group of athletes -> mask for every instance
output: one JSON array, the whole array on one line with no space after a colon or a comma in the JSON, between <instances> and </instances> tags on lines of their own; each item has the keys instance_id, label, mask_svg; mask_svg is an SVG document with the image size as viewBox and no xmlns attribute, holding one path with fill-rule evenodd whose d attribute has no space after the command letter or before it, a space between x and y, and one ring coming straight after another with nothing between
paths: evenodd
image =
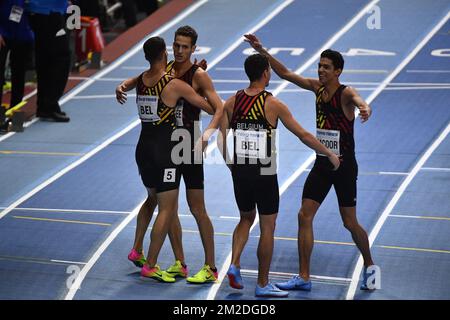
<instances>
[{"instance_id":1,"label":"group of athletes","mask_svg":"<svg viewBox=\"0 0 450 320\"><path fill-rule=\"evenodd\" d=\"M214 250L214 229L206 209L204 197L204 177L202 154L215 130L220 129L217 144L232 175L235 198L240 212L240 220L233 233L231 263L227 272L230 286L241 290L244 286L240 271L240 258L258 209L260 229L260 237L257 251L258 261L258 277L254 295L265 297L287 297L289 290L311 290L310 259L314 241L312 223L316 213L332 186L336 192L342 219L364 259L362 290L372 289L367 284L370 274L367 268L373 264L367 234L356 219L356 184L358 169L356 160L353 131L356 107L362 122L368 121L372 110L353 88L340 84L339 78L344 66L344 61L339 51L323 50L318 67L319 79L305 78L289 70L265 50L257 37L252 34L245 35L245 40L259 53L251 55L245 60L244 68L250 82L248 87L238 91L224 103L218 95L206 70L206 62L194 63L190 58L195 51L198 35L191 26L182 26L175 33L173 47L174 60L169 62L165 41L159 37L152 37L143 44L143 52L151 67L138 76L123 81L116 89L117 101L122 104L127 100L126 92L135 88L138 111L142 127L136 150L136 160L143 183L148 192L148 197L139 210L134 245L127 258L142 270L140 275L166 282L175 282L175 277L182 277L192 284L218 281ZM298 217L298 238L299 274L285 282L273 284L269 280L269 271L273 253L275 225L279 207L279 190L277 177L275 138L278 120L305 144L317 153L316 161L304 185L301 208ZM280 77L316 94L316 137L304 129L294 118L285 104L265 90L270 81L272 68ZM194 275L189 277L182 244L182 231L177 212L179 187L182 176L185 183L187 202L198 226L204 250L205 265ZM168 233L176 262L163 271L157 263L157 258ZM147 258L143 251L143 239L157 205L158 214L152 228ZM201 110L213 115L207 128L200 133L200 118ZM227 146L227 134L230 129L233 136L232 147Z\"/></svg>"}]
</instances>

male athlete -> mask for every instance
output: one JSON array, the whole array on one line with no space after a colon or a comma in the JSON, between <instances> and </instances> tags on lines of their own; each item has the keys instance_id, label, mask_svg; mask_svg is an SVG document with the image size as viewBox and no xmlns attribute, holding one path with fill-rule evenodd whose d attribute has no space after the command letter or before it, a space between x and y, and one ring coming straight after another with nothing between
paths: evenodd
<instances>
[{"instance_id":1,"label":"male athlete","mask_svg":"<svg viewBox=\"0 0 450 320\"><path fill-rule=\"evenodd\" d=\"M250 85L245 90L240 90L226 101L224 106L225 115L222 121L221 132L222 142L225 147L223 155L226 162L228 157L226 146L227 128L232 127L234 137L233 160L231 167L235 197L240 213L240 221L233 232L232 253L231 264L227 273L231 287L238 289L243 289L243 282L240 273L240 257L249 236L249 232L255 218L257 206L260 221L260 238L257 251L258 261L258 276L255 295L265 297L286 297L289 292L281 290L269 282L268 276L273 252L275 224L279 207L279 192L275 162L276 150L274 143L278 119L305 144L316 151L325 155L325 159L331 168L337 169L340 164L339 158L330 150L323 145L310 133L302 128L292 116L287 106L265 90L269 83L271 71L268 59L259 53L248 57L245 61L245 71L250 81Z\"/></svg>"},{"instance_id":2,"label":"male athlete","mask_svg":"<svg viewBox=\"0 0 450 320\"><path fill-rule=\"evenodd\" d=\"M341 163L339 170L333 171L328 168L328 159L318 152L315 163L305 182L302 198L302 205L298 215L299 229L298 236L299 274L286 282L278 283L278 287L284 290L302 290L309 291L312 287L310 279L310 259L314 242L312 220L333 184L337 195L341 217L345 228L349 230L356 245L363 256L364 264L363 282L359 289L365 290L372 289L367 282L370 275L366 269L373 265L367 233L358 222L356 215L356 185L358 168L355 156L354 130L355 108L358 109L362 122L366 122L372 114L370 106L364 101L354 89L341 84L339 78L344 66L344 61L341 53L329 49L322 52L318 66L318 73L319 79L305 78L287 69L284 65L265 50L257 37L252 34L247 34L245 39L254 49L268 58L273 69L281 78L289 81L304 89L314 92L316 96L316 115L317 137L320 141L340 157Z\"/></svg>"},{"instance_id":3,"label":"male athlete","mask_svg":"<svg viewBox=\"0 0 450 320\"><path fill-rule=\"evenodd\" d=\"M202 241L205 257L205 263L201 270L192 277L187 278L187 282L198 283L213 282L217 280L218 274L215 266L214 245L214 230L206 210L204 198L204 178L203 165L201 161L195 161L193 150L187 157L187 161L180 164L180 172L185 182L187 201L191 212L196 220ZM191 61L191 56L195 52L198 35L192 27L184 26L177 29L174 39L173 48L175 60L168 63L166 71L173 76L187 83L198 93L207 99L216 112L210 127L217 128L223 111L223 104L216 92L208 73ZM200 130L200 109L181 99L175 110L176 124L181 134L181 139L193 146ZM138 215L135 242L129 258L139 266L143 260L142 245L145 234L156 206L155 198L149 198L143 206ZM185 261L182 243L182 230L178 215L173 220L169 232L169 236L175 257L175 263L166 270L172 276L188 277L188 270ZM118 86L118 96L122 95ZM187 156L182 153L182 157Z\"/></svg>"},{"instance_id":4,"label":"male athlete","mask_svg":"<svg viewBox=\"0 0 450 320\"><path fill-rule=\"evenodd\" d=\"M159 37L153 37L145 42L144 47L145 58L150 64L150 68L135 79L126 80L120 85L123 95L117 97L121 104L126 100L125 92L136 86L137 96L136 100L142 125L141 135L136 150L136 159L141 177L149 193L148 198L140 211L141 220L143 213L147 210L146 205L156 199L159 211L151 232L151 239L147 259L145 263L140 256L136 263L144 263L141 271L141 276L150 277L165 282L174 282L175 278L171 276L157 265L157 258L170 226L177 214L178 200L178 191L180 179L180 167L172 160L172 150L176 142L170 140L176 127L175 110L178 101L181 97L193 105L212 113L212 108L204 98L195 93L191 86L180 80L166 73L167 59L166 45L163 39ZM215 114L208 128L212 127L211 123L220 121L220 114ZM208 132L201 137L206 142L209 137Z\"/></svg>"}]
</instances>

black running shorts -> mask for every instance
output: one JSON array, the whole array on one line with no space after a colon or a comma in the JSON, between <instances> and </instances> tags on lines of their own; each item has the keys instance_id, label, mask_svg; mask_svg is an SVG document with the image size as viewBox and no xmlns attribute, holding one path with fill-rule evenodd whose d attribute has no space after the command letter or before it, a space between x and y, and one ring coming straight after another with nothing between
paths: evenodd
<instances>
[{"instance_id":1,"label":"black running shorts","mask_svg":"<svg viewBox=\"0 0 450 320\"><path fill-rule=\"evenodd\" d=\"M277 175L250 175L240 174L234 169L232 175L235 197L239 210L247 212L251 211L257 207L259 215L268 215L278 213L279 207L279 189Z\"/></svg>"},{"instance_id":2,"label":"black running shorts","mask_svg":"<svg viewBox=\"0 0 450 320\"><path fill-rule=\"evenodd\" d=\"M313 167L306 180L303 191L302 199L311 199L319 203L322 203L332 186L334 186L338 200L339 206L344 207L352 207L356 206L357 190L357 184L358 166L354 156L344 157L338 170L333 172L332 165L328 158L324 156L317 156L316 160Z\"/></svg>"},{"instance_id":3,"label":"black running shorts","mask_svg":"<svg viewBox=\"0 0 450 320\"><path fill-rule=\"evenodd\" d=\"M182 164L178 167L180 167L180 171L184 181L187 190L188 189L204 189L204 175L203 164Z\"/></svg>"},{"instance_id":4,"label":"black running shorts","mask_svg":"<svg viewBox=\"0 0 450 320\"><path fill-rule=\"evenodd\" d=\"M171 156L172 144L169 139L163 139L160 137L141 135L136 148L136 162L144 185L148 188L155 188L157 193L177 189L179 188L181 173L179 167L172 162Z\"/></svg>"}]
</instances>

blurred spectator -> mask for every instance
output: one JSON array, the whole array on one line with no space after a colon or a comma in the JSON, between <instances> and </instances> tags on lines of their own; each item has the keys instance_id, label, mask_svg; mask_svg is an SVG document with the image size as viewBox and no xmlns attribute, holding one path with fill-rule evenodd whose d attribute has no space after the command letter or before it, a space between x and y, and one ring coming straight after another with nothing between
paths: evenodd
<instances>
[{"instance_id":1,"label":"blurred spectator","mask_svg":"<svg viewBox=\"0 0 450 320\"><path fill-rule=\"evenodd\" d=\"M148 15L152 14L154 12L158 9L158 1L156 0L135 0L137 4L138 9L144 12Z\"/></svg>"},{"instance_id":2,"label":"blurred spectator","mask_svg":"<svg viewBox=\"0 0 450 320\"><path fill-rule=\"evenodd\" d=\"M27 0L26 5L26 10L28 11L30 24L35 35L35 55L38 86L37 99L37 111L36 116L44 120L60 122L67 122L71 120L61 109L58 101L63 94L68 78L70 66L70 60L69 37L65 29L66 23L66 11L68 4L67 0Z\"/></svg>"},{"instance_id":3,"label":"blurred spectator","mask_svg":"<svg viewBox=\"0 0 450 320\"><path fill-rule=\"evenodd\" d=\"M125 23L127 27L133 27L137 22L137 12L142 11L149 15L158 9L158 0L121 0Z\"/></svg>"},{"instance_id":4,"label":"blurred spectator","mask_svg":"<svg viewBox=\"0 0 450 320\"><path fill-rule=\"evenodd\" d=\"M29 25L27 17L24 13L24 0L1 0L0 3L0 103L2 102L3 86L5 79L5 69L8 52L10 53L10 58L11 80L12 88L10 106L13 107L22 101L24 94L25 73L28 57L33 47L33 34Z\"/></svg>"}]
</instances>

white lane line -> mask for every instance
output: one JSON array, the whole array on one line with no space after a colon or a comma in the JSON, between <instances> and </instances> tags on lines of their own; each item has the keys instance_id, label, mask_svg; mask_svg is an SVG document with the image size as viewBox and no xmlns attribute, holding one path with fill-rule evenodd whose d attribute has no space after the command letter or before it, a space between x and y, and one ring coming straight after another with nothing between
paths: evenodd
<instances>
[{"instance_id":1,"label":"white lane line","mask_svg":"<svg viewBox=\"0 0 450 320\"><path fill-rule=\"evenodd\" d=\"M404 218L417 219L434 220L446 220L450 221L450 217L445 217L427 216L422 216L404 215L396 215L390 214L389 217Z\"/></svg>"},{"instance_id":2,"label":"white lane line","mask_svg":"<svg viewBox=\"0 0 450 320\"><path fill-rule=\"evenodd\" d=\"M274 17L286 7L291 4L294 0L289 0L285 1L280 5L276 8L269 14L257 24L250 29L246 32L244 34L250 33L254 33L268 23ZM242 35L237 41L236 41L229 47L224 52L211 62L212 66L216 64L227 56L238 47L243 42L244 38Z\"/></svg>"},{"instance_id":3,"label":"white lane line","mask_svg":"<svg viewBox=\"0 0 450 320\"><path fill-rule=\"evenodd\" d=\"M216 70L219 71L244 71L244 68L242 67L217 67Z\"/></svg>"},{"instance_id":4,"label":"white lane line","mask_svg":"<svg viewBox=\"0 0 450 320\"><path fill-rule=\"evenodd\" d=\"M361 172L360 172L357 174L362 176L365 175L403 175L401 176L410 174L407 172L386 172L382 171L378 172L372 172L366 171L368 172L363 171ZM303 171L308 172L312 171L310 170L312 169L306 169Z\"/></svg>"},{"instance_id":5,"label":"white lane line","mask_svg":"<svg viewBox=\"0 0 450 320\"><path fill-rule=\"evenodd\" d=\"M450 83L391 83L384 90L391 90L395 91L400 90L423 90L427 89L431 90L436 89L450 89ZM103 99L116 98L115 94L103 94L98 95L79 95L72 97L73 100L80 99ZM234 79L217 79L212 82L233 83L248 83L248 80ZM380 85L380 82L346 82L346 85L358 86L359 85L371 85L376 86ZM289 89L284 89L282 93L287 93L310 92L304 89L298 88L293 88ZM227 94L234 93L238 90L218 90L217 93L220 94ZM371 91L375 88L371 87L354 87L360 91ZM284 81L278 80L272 80L271 83L281 83ZM137 94L130 93L126 95L129 97L135 97Z\"/></svg>"},{"instance_id":6,"label":"white lane line","mask_svg":"<svg viewBox=\"0 0 450 320\"><path fill-rule=\"evenodd\" d=\"M120 68L127 70L144 70L148 69L148 66L123 66Z\"/></svg>"},{"instance_id":7,"label":"white lane line","mask_svg":"<svg viewBox=\"0 0 450 320\"><path fill-rule=\"evenodd\" d=\"M349 73L358 74L362 73L369 74L384 74L389 72L389 70L375 69L344 69L342 73L344 74Z\"/></svg>"},{"instance_id":8,"label":"white lane line","mask_svg":"<svg viewBox=\"0 0 450 320\"><path fill-rule=\"evenodd\" d=\"M388 87L383 90L388 91L394 91L413 90L435 90L439 89L439 90L443 89L447 90L450 89L450 86L414 86L412 87Z\"/></svg>"},{"instance_id":9,"label":"white lane line","mask_svg":"<svg viewBox=\"0 0 450 320\"><path fill-rule=\"evenodd\" d=\"M90 99L108 99L112 98L115 99L117 95L113 94L105 94L103 95L82 95L76 96L72 98L73 100ZM134 97L136 97L136 94L130 93L132 94L127 94L127 98Z\"/></svg>"},{"instance_id":10,"label":"white lane line","mask_svg":"<svg viewBox=\"0 0 450 320\"><path fill-rule=\"evenodd\" d=\"M58 212L79 213L87 213L114 214L129 214L132 212L128 211L120 211L98 210L94 210L72 209L68 209L46 208L35 208L29 207L31 208L21 207L17 207L12 210L17 211L33 211L54 212ZM0 207L0 210L6 209L9 207Z\"/></svg>"},{"instance_id":11,"label":"white lane line","mask_svg":"<svg viewBox=\"0 0 450 320\"><path fill-rule=\"evenodd\" d=\"M382 175L407 175L410 173L406 172L388 172L380 171L379 174Z\"/></svg>"},{"instance_id":12,"label":"white lane line","mask_svg":"<svg viewBox=\"0 0 450 320\"><path fill-rule=\"evenodd\" d=\"M327 49L332 47L332 45L358 22L362 17L366 15L371 8L380 1L378 0L373 0L365 7L348 23L337 33L322 46L303 66L294 71L295 73L300 74L309 68L312 64L317 62L319 60L321 52ZM282 91L288 86L290 82L285 81L282 85L277 88L277 90L273 91L273 95L277 95Z\"/></svg>"},{"instance_id":13,"label":"white lane line","mask_svg":"<svg viewBox=\"0 0 450 320\"><path fill-rule=\"evenodd\" d=\"M369 243L371 247L388 216L391 212L410 183L434 151L445 138L448 134L450 130L450 122L444 130L423 155L403 182L383 212L369 235ZM446 22L450 17L450 12L448 12L444 18L435 26L397 67L375 92L369 96L368 100L372 101L386 86L389 82L397 76L401 71L417 54L430 40ZM352 281L350 285L346 296L346 300L352 300L354 297L359 279L359 277L363 267L363 258L360 254L352 276Z\"/></svg>"},{"instance_id":14,"label":"white lane line","mask_svg":"<svg viewBox=\"0 0 450 320\"><path fill-rule=\"evenodd\" d=\"M351 280L350 278L336 277L313 275L309 276L314 280L326 280L331 281L346 282L350 282ZM292 273L276 272L271 271L270 270L269 275L277 276L281 278L289 279L296 274ZM244 269L241 269L241 273L255 274L255 275L259 274L257 270Z\"/></svg>"},{"instance_id":15,"label":"white lane line","mask_svg":"<svg viewBox=\"0 0 450 320\"><path fill-rule=\"evenodd\" d=\"M405 71L408 73L450 73L450 70L432 70L428 69L419 70L409 69Z\"/></svg>"},{"instance_id":16,"label":"white lane line","mask_svg":"<svg viewBox=\"0 0 450 320\"><path fill-rule=\"evenodd\" d=\"M380 0L373 0L367 5L354 17L337 33L328 41L303 65L294 72L301 73L315 63L320 56L321 52L326 49L332 47L333 44L355 24ZM214 300L216 295L225 276L229 265L231 262L231 251L223 263L223 264L219 272L219 275L217 283L213 284L207 297L207 300ZM315 160L315 153L312 153L306 161L294 172L292 176L285 181L279 190L280 196L286 191L289 186L301 173L304 170ZM289 81L282 81L284 82L272 92L275 97L289 85ZM258 214L250 230L250 233L258 223L259 219ZM253 33L257 30L253 30L248 33Z\"/></svg>"},{"instance_id":17,"label":"white lane line","mask_svg":"<svg viewBox=\"0 0 450 320\"><path fill-rule=\"evenodd\" d=\"M428 171L446 172L450 172L450 168L445 168L429 167L422 167L421 170Z\"/></svg>"},{"instance_id":18,"label":"white lane line","mask_svg":"<svg viewBox=\"0 0 450 320\"><path fill-rule=\"evenodd\" d=\"M81 286L82 281L84 280L86 276L89 271L97 261L101 255L108 247L117 236L128 224L132 220L136 217L138 213L140 208L145 200L136 208L136 209L123 220L120 224L107 238L100 246L86 264L78 275L73 283L64 299L65 300L72 300L74 297L77 291Z\"/></svg>"},{"instance_id":19,"label":"white lane line","mask_svg":"<svg viewBox=\"0 0 450 320\"><path fill-rule=\"evenodd\" d=\"M90 77L70 77L71 80L91 80L95 81L114 82L122 82L124 78L107 78L109 77L95 79ZM248 84L249 82L248 80L242 79L213 79L211 80L215 83L243 83ZM271 83L281 83L284 81L280 80L271 80ZM211 69L211 65L208 65L208 69Z\"/></svg>"},{"instance_id":20,"label":"white lane line","mask_svg":"<svg viewBox=\"0 0 450 320\"><path fill-rule=\"evenodd\" d=\"M220 219L231 220L238 220L241 218L234 216L219 216Z\"/></svg>"},{"instance_id":21,"label":"white lane line","mask_svg":"<svg viewBox=\"0 0 450 320\"><path fill-rule=\"evenodd\" d=\"M87 265L86 264L88 263L84 262L71 261L63 260L51 259L50 261L52 262L68 264Z\"/></svg>"}]
</instances>

